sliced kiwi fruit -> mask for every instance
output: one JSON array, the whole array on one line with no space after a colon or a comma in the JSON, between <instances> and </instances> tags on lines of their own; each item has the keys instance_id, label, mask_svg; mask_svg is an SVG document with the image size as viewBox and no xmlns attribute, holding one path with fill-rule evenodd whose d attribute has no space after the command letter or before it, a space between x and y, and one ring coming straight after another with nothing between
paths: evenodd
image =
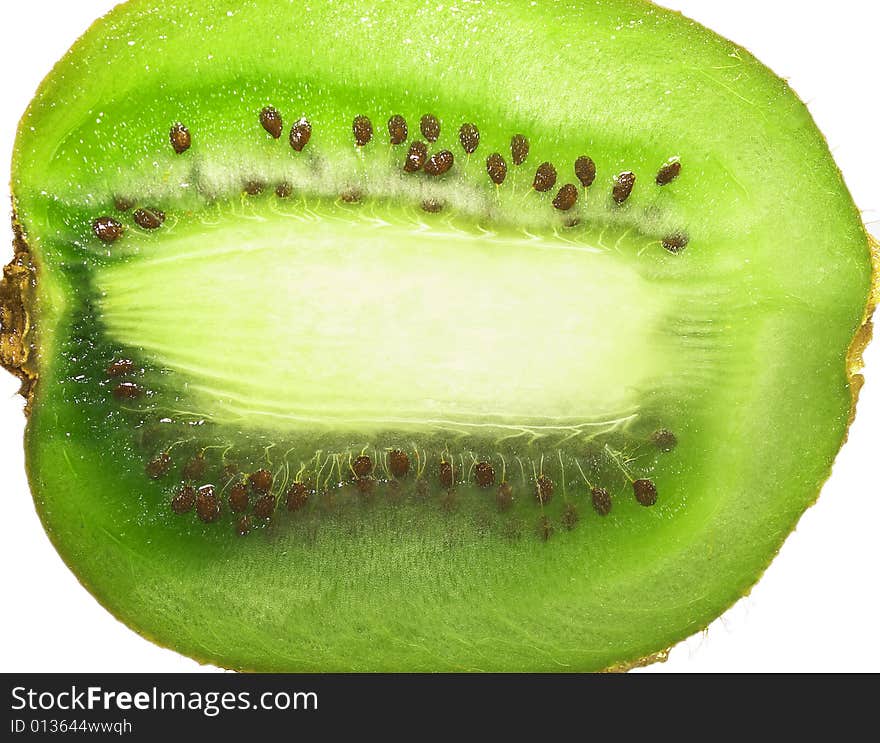
<instances>
[{"instance_id":1,"label":"sliced kiwi fruit","mask_svg":"<svg viewBox=\"0 0 880 743\"><path fill-rule=\"evenodd\" d=\"M37 510L58 552L100 603L145 637L205 662L241 670L602 670L648 662L719 615L753 586L826 478L852 418L873 303L871 242L820 133L794 92L744 50L676 14L633 0L536 4L492 1L465 9L400 0L362 4L130 0L94 24L44 81L21 123L12 163L15 251L0 290L3 365L21 378L27 402L27 468Z\"/></svg>"}]
</instances>

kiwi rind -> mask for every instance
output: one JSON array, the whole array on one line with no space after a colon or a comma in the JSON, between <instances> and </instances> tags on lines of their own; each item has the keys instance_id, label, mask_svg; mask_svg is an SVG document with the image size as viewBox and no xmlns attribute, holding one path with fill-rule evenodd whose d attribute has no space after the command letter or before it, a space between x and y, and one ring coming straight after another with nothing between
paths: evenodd
<instances>
[{"instance_id":1,"label":"kiwi rind","mask_svg":"<svg viewBox=\"0 0 880 743\"><path fill-rule=\"evenodd\" d=\"M31 318L37 317L40 327L51 327L56 318L44 309L52 307L52 302L44 301L39 308L35 307L31 298L19 299L22 294L30 295L34 287L32 283L20 281L7 282L5 286L13 288L4 296L3 306L14 308L13 316L24 319L24 325L29 328L34 327ZM862 321L850 346L845 369L847 388L853 396L852 404L848 406L846 418L850 420L854 410L855 396L860 385L857 368L860 362L861 351L868 340L870 311L876 303L876 286L877 276L875 263L874 275L874 292L863 311ZM13 337L4 334L4 347L10 350L4 360L7 366L33 380L40 371L24 353L34 339L31 329L26 333L20 333ZM48 470L40 465L39 442L28 448L30 453L28 466L38 503L41 507L38 491L43 487L42 479ZM40 280L36 290L47 296L52 292L52 279L47 271L39 271ZM68 543L60 550L69 561L75 561L74 553ZM115 607L116 611L131 623L143 630L137 617L124 616L124 612ZM38 404L41 384L34 389L32 385L27 391L30 400L36 393ZM190 647L186 650L197 656L212 660L218 659L209 655L199 655L197 648ZM89 587L101 598L106 589L93 584ZM48 500L42 504L44 518L50 518ZM239 661L233 665L244 668L249 667L246 661ZM110 596L103 596L104 600L113 607L114 599ZM47 373L43 382L51 385L51 373ZM41 345L42 352L47 355L49 345ZM29 428L28 436L33 437L34 425ZM620 662L626 665L630 660L623 658ZM26 259L22 257L20 261L27 267ZM746 591L748 586L742 586L739 592ZM813 484L817 494L819 482ZM165 638L159 637L159 642L168 642ZM34 255L34 262L39 264L39 259ZM45 338L45 344L51 343L51 339ZM39 419L39 411L33 417ZM60 541L63 537L56 535Z\"/></svg>"}]
</instances>

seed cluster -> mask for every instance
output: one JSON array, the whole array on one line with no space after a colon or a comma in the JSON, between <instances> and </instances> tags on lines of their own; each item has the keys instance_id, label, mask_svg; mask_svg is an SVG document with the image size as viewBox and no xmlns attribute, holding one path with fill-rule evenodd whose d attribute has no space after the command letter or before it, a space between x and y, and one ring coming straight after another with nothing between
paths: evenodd
<instances>
[{"instance_id":1,"label":"seed cluster","mask_svg":"<svg viewBox=\"0 0 880 743\"><path fill-rule=\"evenodd\" d=\"M404 159L403 170L407 173L423 172L430 176L440 176L450 172L455 162L455 155L448 149L429 154L428 144L436 143L441 133L441 123L435 115L428 113L419 118L419 130L425 141L415 140L411 142ZM624 171L614 177L611 196L615 205L621 205L629 199L635 186L636 176L632 171ZM597 165L591 157L582 154L574 161L573 168L575 176L583 188L587 189L594 185L597 175ZM540 164L536 170L532 186L539 193L550 191L557 183L558 173L554 164L548 161ZM502 153L494 152L486 158L486 171L491 182L497 186L504 184L508 174L508 164ZM459 143L466 155L475 154L482 138L476 124L465 122L458 128ZM394 113L387 121L389 143L394 147L405 143L409 135L409 128L405 117ZM355 144L359 149L372 141L374 133L371 120L365 114L354 117L352 128ZM530 142L524 134L515 134L510 139L510 161L516 168L526 162L530 152ZM565 183L551 201L558 211L568 211L574 207L580 195L575 184ZM681 161L677 158L671 158L658 171L654 179L657 185L666 186L681 174ZM422 201L423 210L430 212L440 211L442 206L436 199ZM669 239L663 244L671 252L678 252L676 239ZM291 130L291 143L297 142L293 149L301 150L304 145ZM567 219L565 225L571 227L580 223L579 218Z\"/></svg>"},{"instance_id":2,"label":"seed cluster","mask_svg":"<svg viewBox=\"0 0 880 743\"><path fill-rule=\"evenodd\" d=\"M92 230L95 236L102 242L106 244L111 244L122 238L125 233L126 228L119 220L106 215L95 219L92 223ZM131 214L131 218L135 225L146 231L153 231L158 229L166 222L166 215L164 211L155 207L139 207ZM118 197L114 201L114 205L117 210L124 213L130 211L135 204L134 200Z\"/></svg>"},{"instance_id":3,"label":"seed cluster","mask_svg":"<svg viewBox=\"0 0 880 743\"><path fill-rule=\"evenodd\" d=\"M431 177L440 177L450 172L455 164L455 156L451 150L443 149L430 153L429 145L439 141L441 130L440 119L432 113L425 113L419 120L419 131L424 140L412 140L403 161L403 173L422 172ZM615 206L622 206L632 196L636 183L636 174L629 170L614 175L610 198ZM121 238L125 231L124 225L114 217L102 216L92 222L92 229L98 240L110 244ZM531 187L538 193L545 193L555 188L558 178L557 168L551 161L544 161L536 168ZM580 155L573 163L574 176L585 191L596 183L597 163L587 155ZM283 116L276 107L267 104L259 113L260 126L274 139L280 139L284 129ZM289 143L294 152L302 152L311 140L313 124L303 115L290 128ZM507 159L499 152L491 152L486 159L486 172L490 181L498 187L505 183L509 172ZM373 123L367 115L359 114L353 118L351 130L356 148L363 149L374 139ZM133 213L134 224L145 230L158 230L165 221L165 212L153 207L141 207ZM556 192L550 202L559 212L568 212L576 206L580 193L575 183L565 183ZM465 121L458 129L459 144L467 156L474 154L480 146L480 129L475 123ZM387 121L388 141L394 147L404 144L410 135L406 117L394 113ZM514 134L510 140L510 162L515 168L523 165L529 157L531 145L524 134ZM654 177L657 186L667 186L681 176L682 166L679 157L672 157L661 166ZM179 121L171 127L170 138L175 152L181 154L190 148L192 139L189 129ZM671 254L681 253L690 241L683 231L668 234L660 243ZM261 180L248 180L243 183L243 193L253 196L263 193L267 185ZM363 200L361 189L348 188L339 195L343 202L355 204ZM436 198L428 198L421 201L423 211L434 213L443 210L443 202ZM135 205L133 200L118 196L114 202L118 212L125 213ZM290 183L278 183L275 188L277 198L287 198L294 193ZM574 227L582 222L578 216L566 216L563 222L566 227Z\"/></svg>"},{"instance_id":4,"label":"seed cluster","mask_svg":"<svg viewBox=\"0 0 880 743\"><path fill-rule=\"evenodd\" d=\"M300 474L291 482L262 466L244 474L235 465L227 464L223 469L224 487L204 480L210 469L204 448L186 458L180 471L182 478L170 496L171 512L180 515L195 512L197 518L207 524L219 521L227 509L235 532L243 536L257 526L273 521L280 509L292 514L304 510L319 492L321 508L332 507L335 497L328 487L328 480L319 488L314 477ZM377 473L377 462L365 450L355 456L349 456L346 475L339 469L340 481L334 480L334 487L348 487L363 503L372 502L378 486L384 486L389 503L399 503L403 499L407 480L412 484L408 491L416 502L424 502L432 491L430 481L434 476L439 487L436 503L445 512L457 511L462 502L458 487L471 482L477 489L474 494L484 491L499 514L511 512L517 501L517 487L507 478L505 460L475 459L470 467L457 467L455 457L440 456L433 468L420 452L394 448L379 455L384 475ZM545 542L559 531L572 531L584 519L578 501L584 498L598 516L606 518L612 511L613 499L609 488L591 483L580 469L587 486L586 493L573 499L566 493L564 471L562 475L563 489L546 471L535 472L520 491L530 495L523 503L531 501L538 510L534 517L536 534ZM617 469L631 488L635 501L643 507L656 505L658 493L655 481L647 477L633 478L620 454L606 446L598 453ZM146 463L147 477L158 480L168 476L174 466L170 448L158 453ZM660 452L670 452L677 446L677 437L670 429L660 428L647 438ZM118 359L107 367L124 373L131 371L126 359ZM516 529L520 519L503 523L503 530ZM595 470L597 453L587 454L587 461ZM561 503L550 511L546 509L561 493Z\"/></svg>"},{"instance_id":5,"label":"seed cluster","mask_svg":"<svg viewBox=\"0 0 880 743\"><path fill-rule=\"evenodd\" d=\"M402 171L408 174L422 172L433 179L444 176L455 167L456 157L451 149L441 149L431 152L430 146L439 140L442 129L439 117L427 112L419 120L419 132L423 138L411 141L403 158ZM489 182L500 188L507 182L511 167L521 167L530 157L531 143L524 134L518 133L510 138L510 161L501 152L491 152L484 161ZM126 226L118 219L104 214L90 224L95 237L104 244L113 244L125 235ZM636 185L636 173L624 170L612 178L611 199L614 205L621 206L631 198ZM154 206L140 206L130 217L136 226L147 231L158 230L166 221L165 212ZM555 189L559 175L556 164L545 160L535 170L531 188L539 194ZM573 174L583 190L589 189L595 185L598 170L596 162L587 155L580 155L573 162ZM262 129L274 139L280 139L284 129L284 117L276 106L266 105L259 112L258 120ZM351 130L355 147L361 151L376 138L373 123L367 115L359 114L353 118ZM289 129L289 144L294 152L301 153L311 141L313 128L309 119L302 115ZM565 183L552 195L551 204L557 211L568 212L575 208L581 193L575 183ZM466 156L474 154L480 146L481 134L478 125L465 121L458 128L458 142ZM392 114L387 121L388 142L393 148L405 144L409 137L409 126L403 114ZM683 171L680 158L672 157L660 166L654 177L657 186L664 187L678 179ZM169 137L175 153L182 154L192 146L192 135L186 125L178 121L170 128ZM678 254L689 244L689 238L683 231L669 233L660 242L669 254ZM252 196L263 194L268 184L259 179L249 179L242 182L243 193ZM136 206L136 201L126 196L117 196L114 201L116 211L124 215ZM421 200L422 210L431 213L441 212L445 204L435 196ZM364 192L351 186L339 195L345 203L361 203ZM289 198L294 188L286 181L275 185L274 192L278 198ZM567 227L574 227L582 222L578 216L567 215L561 222Z\"/></svg>"}]
</instances>

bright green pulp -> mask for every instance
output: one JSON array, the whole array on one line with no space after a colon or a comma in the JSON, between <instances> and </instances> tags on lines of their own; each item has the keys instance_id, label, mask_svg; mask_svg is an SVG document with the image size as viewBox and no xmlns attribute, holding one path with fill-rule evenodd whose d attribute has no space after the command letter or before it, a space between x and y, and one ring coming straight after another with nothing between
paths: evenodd
<instances>
[{"instance_id":1,"label":"bright green pulp","mask_svg":"<svg viewBox=\"0 0 880 743\"><path fill-rule=\"evenodd\" d=\"M633 1L426 6L406 1L333 4L266 1L149 3L132 0L94 25L44 83L21 125L12 168L15 205L40 276L33 313L39 334L39 374L26 441L32 490L46 530L79 579L120 619L159 643L225 667L266 670L595 670L643 659L703 627L752 586L823 483L844 437L852 405L845 357L868 300L870 263L864 229L821 136L792 91L744 51L679 16ZM453 447L487 457L502 449L529 461L570 462L546 511L558 522L563 498L578 505L582 521L545 542L532 534L539 511L522 483L515 512L528 523L523 539L473 528L484 492L459 487L466 506L450 516L436 505L368 506L340 518L286 519L238 539L228 523L207 525L169 513L170 481L148 481L130 420L108 396L102 369L117 351L145 362L160 408L205 417L220 440L277 443L296 465L318 448L415 446L436 453L436 420L457 429ZM644 509L616 482L614 511L603 519L592 512L572 466L585 440L556 437L506 441L504 425L534 430L553 422L612 421L632 414L652 417L678 434L679 447L644 466L661 493L656 507ZM423 112L437 113L457 165L444 180L398 175L406 145L391 151L383 124L393 112L406 116L412 141ZM595 158L600 175L576 207L582 225L566 229L545 196L528 189L538 163L554 161L562 183L576 182L570 165L583 153ZM122 194L168 211L168 223L150 235L133 226L110 248L96 241L88 226ZM530 137L530 158L496 190L482 168L490 151L507 155L512 133ZM289 180L301 195L283 204L270 194L239 202L243 182ZM621 208L609 205L610 177L626 169L638 174L632 197ZM289 125L303 114L315 128L309 147L297 155L285 142ZM259 127L258 112L269 103L285 114L285 135L276 142ZM377 133L361 153L352 146L351 120L369 114ZM480 125L478 152L466 159L455 135L464 120ZM167 131L180 120L194 135L191 150L175 155ZM669 157L681 157L682 176L662 189L652 179ZM659 247L663 236L684 229L691 244L675 257ZM367 194L360 208L333 199L352 184ZM418 206L425 197L444 199L446 212L423 215Z\"/></svg>"}]
</instances>

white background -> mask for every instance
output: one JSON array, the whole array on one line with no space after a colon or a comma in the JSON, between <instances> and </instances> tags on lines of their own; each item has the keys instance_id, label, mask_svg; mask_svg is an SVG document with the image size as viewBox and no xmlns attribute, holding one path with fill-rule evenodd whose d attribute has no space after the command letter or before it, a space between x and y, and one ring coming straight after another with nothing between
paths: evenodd
<instances>
[{"instance_id":1,"label":"white background","mask_svg":"<svg viewBox=\"0 0 880 743\"><path fill-rule=\"evenodd\" d=\"M880 671L880 589L880 480L876 470L880 452L880 343L875 343L866 356L868 367L858 415L819 502L808 511L758 586L705 632L674 648L667 664L652 666L648 671ZM877 55L880 4L869 0L837 0L833 3L796 0L669 0L665 3L748 48L779 74L787 78L809 106L831 147L870 229L880 235L880 63ZM0 496L3 535L0 544L0 671L187 671L212 670L140 638L101 608L65 567L46 538L33 509L24 475L22 440L24 421L16 380L0 371ZM43 76L94 19L114 6L113 0L4 0L0 14L3 90L0 103L0 170L7 172L16 123ZM9 219L5 215L0 255L4 264L12 254Z\"/></svg>"}]
</instances>

